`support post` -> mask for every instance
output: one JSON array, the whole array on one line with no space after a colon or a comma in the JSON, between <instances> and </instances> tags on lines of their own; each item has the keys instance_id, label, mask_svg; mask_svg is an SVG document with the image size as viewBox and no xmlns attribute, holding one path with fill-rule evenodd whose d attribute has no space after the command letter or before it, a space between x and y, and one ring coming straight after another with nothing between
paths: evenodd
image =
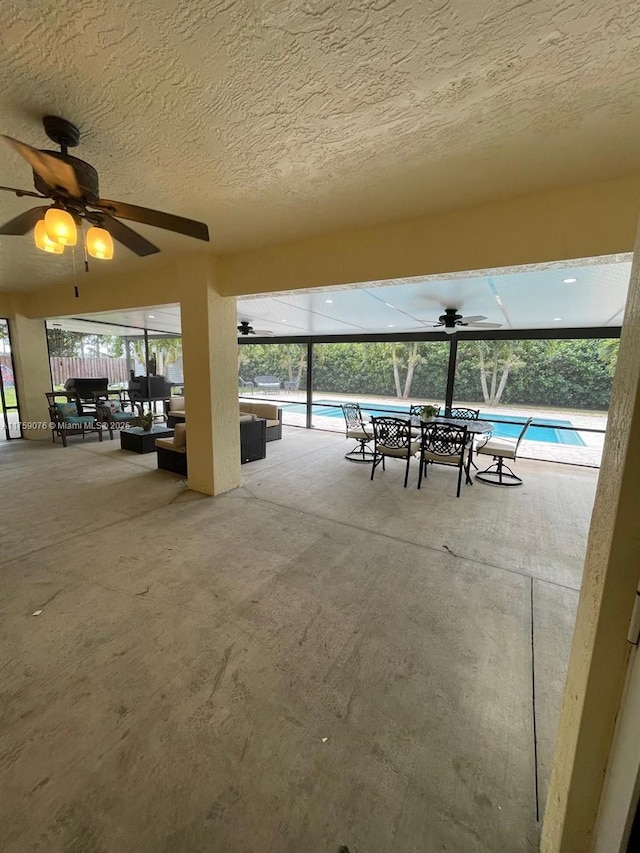
<instances>
[{"instance_id":1,"label":"support post","mask_svg":"<svg viewBox=\"0 0 640 853\"><path fill-rule=\"evenodd\" d=\"M20 421L23 425L22 435L25 439L36 440L51 439L51 432L48 426L50 419L45 393L52 390L51 374L45 323L41 320L32 320L17 314L9 319L13 360L14 360L17 398L19 402Z\"/></svg>"},{"instance_id":2,"label":"support post","mask_svg":"<svg viewBox=\"0 0 640 853\"><path fill-rule=\"evenodd\" d=\"M458 343L456 335L451 335L449 339L450 347L448 366L447 381L445 397L445 416L450 416L453 400L454 392L455 374L457 355L457 349Z\"/></svg>"},{"instance_id":3,"label":"support post","mask_svg":"<svg viewBox=\"0 0 640 853\"><path fill-rule=\"evenodd\" d=\"M313 408L312 404L313 398L313 342L311 338L307 341L307 361L306 384L306 429L313 429Z\"/></svg>"},{"instance_id":4,"label":"support post","mask_svg":"<svg viewBox=\"0 0 640 853\"><path fill-rule=\"evenodd\" d=\"M236 300L232 297L221 297L215 288L215 262L205 255L186 259L183 270L186 284L181 301L181 310L187 444L188 485L190 489L209 495L218 495L241 485L237 381L238 370L236 321Z\"/></svg>"}]
</instances>

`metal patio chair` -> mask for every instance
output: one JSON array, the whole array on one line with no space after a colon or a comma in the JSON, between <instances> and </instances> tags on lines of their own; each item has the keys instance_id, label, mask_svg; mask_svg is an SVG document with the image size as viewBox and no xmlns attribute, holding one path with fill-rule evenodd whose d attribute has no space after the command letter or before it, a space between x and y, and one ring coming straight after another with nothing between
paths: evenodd
<instances>
[{"instance_id":1,"label":"metal patio chair","mask_svg":"<svg viewBox=\"0 0 640 853\"><path fill-rule=\"evenodd\" d=\"M475 475L476 479L488 484L503 486L517 486L522 484L522 479L515 474L509 466L504 464L505 458L515 462L520 444L534 418L529 418L525 423L517 439L496 437L489 439L486 444L476 449L477 454L492 456L494 461L487 469L480 471Z\"/></svg>"},{"instance_id":2,"label":"metal patio chair","mask_svg":"<svg viewBox=\"0 0 640 853\"><path fill-rule=\"evenodd\" d=\"M420 443L412 433L411 420L391 417L371 417L371 423L373 428L374 444L374 454L371 475L371 480L373 480L376 467L381 463L384 471L386 458L406 459L404 485L406 489L408 478L410 461L419 451Z\"/></svg>"},{"instance_id":3,"label":"metal patio chair","mask_svg":"<svg viewBox=\"0 0 640 853\"><path fill-rule=\"evenodd\" d=\"M345 458L350 461L359 462L372 462L374 454L368 445L373 439L373 435L372 428L367 429L359 404L355 403L346 403L341 406L345 420L346 428L346 439L356 439L357 444L352 450L345 454Z\"/></svg>"},{"instance_id":4,"label":"metal patio chair","mask_svg":"<svg viewBox=\"0 0 640 853\"><path fill-rule=\"evenodd\" d=\"M471 483L469 475L469 439L467 428L450 424L427 422L421 422L420 469L417 489L421 489L422 476L427 477L427 469L429 464L439 464L457 467L459 472L456 497L460 496L462 474L465 470L467 482Z\"/></svg>"}]
</instances>

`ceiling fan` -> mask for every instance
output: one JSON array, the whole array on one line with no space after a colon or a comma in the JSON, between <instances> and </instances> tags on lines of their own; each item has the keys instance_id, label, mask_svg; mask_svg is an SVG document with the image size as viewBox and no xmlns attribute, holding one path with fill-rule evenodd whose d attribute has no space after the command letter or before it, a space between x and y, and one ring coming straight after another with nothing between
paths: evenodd
<instances>
[{"instance_id":1,"label":"ceiling fan","mask_svg":"<svg viewBox=\"0 0 640 853\"><path fill-rule=\"evenodd\" d=\"M60 147L60 151L39 150L8 136L3 136L6 142L27 161L33 170L35 192L2 186L0 189L14 193L19 197L27 196L52 200L53 204L31 208L0 227L0 235L24 235L36 227L36 246L60 254L65 245L74 245L76 237L75 226L81 226L83 220L102 232L103 241L110 243L112 257L112 237L140 257L160 252L158 247L119 220L123 219L150 225L205 241L209 240L207 224L166 213L121 202L102 199L99 193L98 172L89 164L68 154L68 148L77 146L80 139L79 129L66 119L54 116L44 116L43 123L46 135ZM74 236L68 240L61 231L52 232L56 222L64 220ZM95 257L108 257L103 253L94 254L87 234L87 250ZM39 221L45 219L46 235L39 226ZM37 241L40 236L42 245Z\"/></svg>"},{"instance_id":2,"label":"ceiling fan","mask_svg":"<svg viewBox=\"0 0 640 853\"><path fill-rule=\"evenodd\" d=\"M437 322L431 321L424 321L436 328L443 327L446 334L454 334L458 331L458 327L462 327L471 326L475 328L492 329L496 329L501 328L502 324L488 322L484 322L487 318L483 315L464 316L458 312L457 308L445 308L444 314L440 315Z\"/></svg>"},{"instance_id":3,"label":"ceiling fan","mask_svg":"<svg viewBox=\"0 0 640 853\"><path fill-rule=\"evenodd\" d=\"M238 337L244 337L252 335L259 337L270 337L274 336L274 332L270 330L256 330L250 325L250 321L241 320L237 327L238 333Z\"/></svg>"}]
</instances>

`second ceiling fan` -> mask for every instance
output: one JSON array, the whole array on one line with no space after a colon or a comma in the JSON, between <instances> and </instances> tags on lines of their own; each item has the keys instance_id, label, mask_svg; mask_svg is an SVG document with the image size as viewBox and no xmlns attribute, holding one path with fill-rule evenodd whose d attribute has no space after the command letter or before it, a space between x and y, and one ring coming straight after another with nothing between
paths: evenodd
<instances>
[{"instance_id":1,"label":"second ceiling fan","mask_svg":"<svg viewBox=\"0 0 640 853\"><path fill-rule=\"evenodd\" d=\"M426 320L425 323L435 328L442 327L444 332L448 334L454 334L459 331L459 327L466 327L470 326L474 328L487 329L497 329L503 326L498 323L484 322L488 319L483 315L463 316L457 308L445 308L444 314L440 315L437 321L432 321ZM419 330L425 330L423 325Z\"/></svg>"}]
</instances>

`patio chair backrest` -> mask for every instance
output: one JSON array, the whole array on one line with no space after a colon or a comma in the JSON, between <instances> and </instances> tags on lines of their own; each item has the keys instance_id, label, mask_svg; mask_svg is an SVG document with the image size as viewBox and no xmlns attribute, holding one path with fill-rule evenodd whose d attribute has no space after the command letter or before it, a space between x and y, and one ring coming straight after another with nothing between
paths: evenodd
<instances>
[{"instance_id":1,"label":"patio chair backrest","mask_svg":"<svg viewBox=\"0 0 640 853\"><path fill-rule=\"evenodd\" d=\"M514 459L516 458L518 449L523 438L526 432L533 420L531 416L525 423L517 439L514 450Z\"/></svg>"},{"instance_id":2,"label":"patio chair backrest","mask_svg":"<svg viewBox=\"0 0 640 853\"><path fill-rule=\"evenodd\" d=\"M478 420L480 411L479 409L474 409L463 407L455 407L451 409L450 417L454 419L467 420Z\"/></svg>"},{"instance_id":3,"label":"patio chair backrest","mask_svg":"<svg viewBox=\"0 0 640 853\"><path fill-rule=\"evenodd\" d=\"M373 428L375 448L382 447L395 450L406 448L408 451L412 444L411 421L408 419L404 419L384 416L386 417L371 417L371 423Z\"/></svg>"},{"instance_id":4,"label":"patio chair backrest","mask_svg":"<svg viewBox=\"0 0 640 853\"><path fill-rule=\"evenodd\" d=\"M342 409L346 424L347 431L354 430L360 430L364 428L362 413L359 404L355 403L347 403L342 405Z\"/></svg>"},{"instance_id":5,"label":"patio chair backrest","mask_svg":"<svg viewBox=\"0 0 640 853\"><path fill-rule=\"evenodd\" d=\"M421 422L421 441L423 450L434 455L446 457L455 456L462 456L468 441L467 434L467 428L449 424L430 422Z\"/></svg>"}]
</instances>

